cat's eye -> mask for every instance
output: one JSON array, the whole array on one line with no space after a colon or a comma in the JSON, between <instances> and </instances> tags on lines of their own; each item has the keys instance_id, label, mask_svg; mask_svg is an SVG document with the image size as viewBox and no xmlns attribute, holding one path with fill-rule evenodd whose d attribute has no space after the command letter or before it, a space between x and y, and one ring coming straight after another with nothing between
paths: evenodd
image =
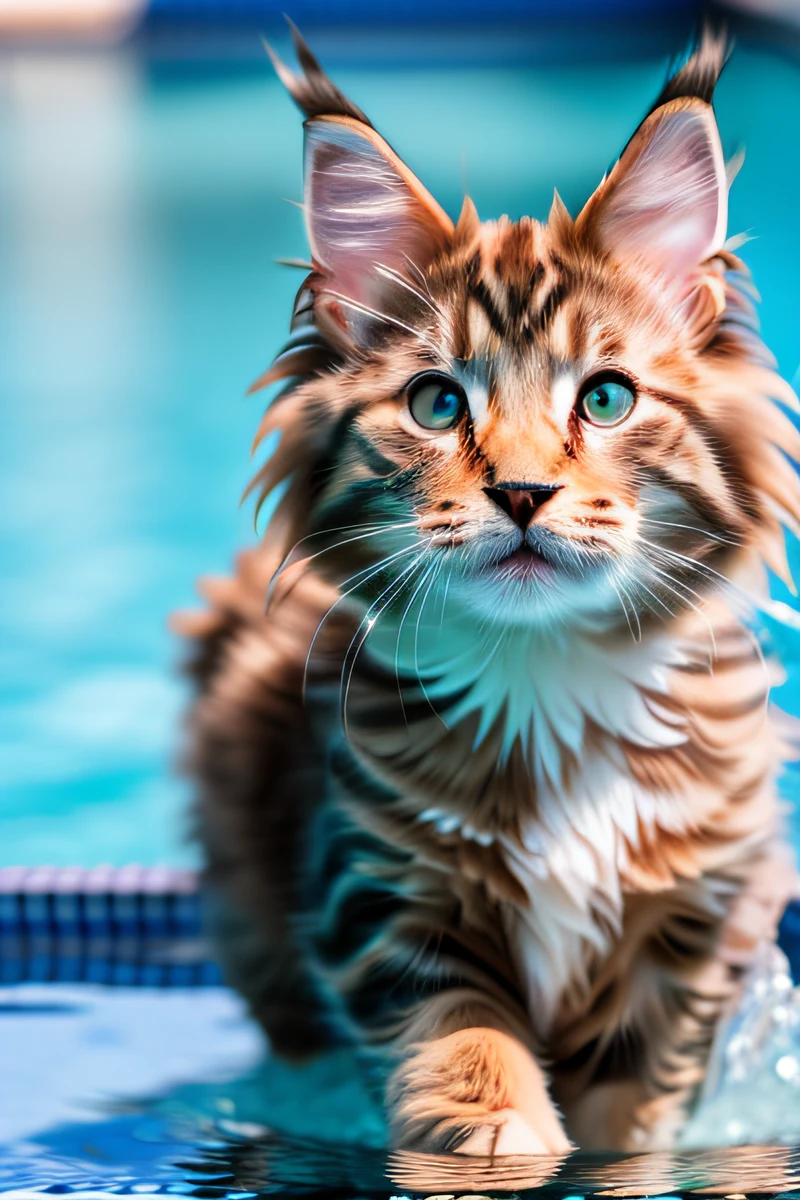
<instances>
[{"instance_id":1,"label":"cat's eye","mask_svg":"<svg viewBox=\"0 0 800 1200\"><path fill-rule=\"evenodd\" d=\"M413 380L408 388L408 401L409 409L416 422L424 428L436 431L446 431L457 424L467 407L466 395L460 385L454 380L446 376L430 373L426 373Z\"/></svg>"},{"instance_id":2,"label":"cat's eye","mask_svg":"<svg viewBox=\"0 0 800 1200\"><path fill-rule=\"evenodd\" d=\"M595 426L608 427L617 425L624 421L633 409L636 397L632 384L618 377L592 380L584 389L578 403L577 409L579 416Z\"/></svg>"}]
</instances>

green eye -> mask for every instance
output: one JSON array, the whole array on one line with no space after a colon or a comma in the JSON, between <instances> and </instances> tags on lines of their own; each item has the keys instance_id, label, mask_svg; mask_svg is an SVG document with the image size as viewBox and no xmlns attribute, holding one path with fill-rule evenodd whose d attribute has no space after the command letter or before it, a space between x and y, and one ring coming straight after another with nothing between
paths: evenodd
<instances>
[{"instance_id":1,"label":"green eye","mask_svg":"<svg viewBox=\"0 0 800 1200\"><path fill-rule=\"evenodd\" d=\"M621 423L632 411L635 401L635 394L631 385L615 380L609 379L595 383L583 394L578 407L579 415L594 425L609 427Z\"/></svg>"},{"instance_id":2,"label":"green eye","mask_svg":"<svg viewBox=\"0 0 800 1200\"><path fill-rule=\"evenodd\" d=\"M445 376L426 374L415 379L408 389L408 400L410 412L419 425L429 430L442 431L449 429L456 425L466 408L466 396L460 385L455 381Z\"/></svg>"}]
</instances>

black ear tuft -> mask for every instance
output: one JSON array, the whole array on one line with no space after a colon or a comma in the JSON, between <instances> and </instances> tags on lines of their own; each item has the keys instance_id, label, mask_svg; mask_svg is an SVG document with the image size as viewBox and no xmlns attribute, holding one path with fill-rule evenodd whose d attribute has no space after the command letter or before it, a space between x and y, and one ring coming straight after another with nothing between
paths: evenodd
<instances>
[{"instance_id":1,"label":"black ear tuft","mask_svg":"<svg viewBox=\"0 0 800 1200\"><path fill-rule=\"evenodd\" d=\"M286 66L268 44L263 42L277 75L307 119L322 116L348 116L372 128L371 123L361 110L344 96L323 71L319 63L308 47L295 25L287 18L301 71L296 73Z\"/></svg>"},{"instance_id":2,"label":"black ear tuft","mask_svg":"<svg viewBox=\"0 0 800 1200\"><path fill-rule=\"evenodd\" d=\"M693 97L711 104L714 90L730 52L730 44L724 32L706 25L699 40L687 61L667 82L650 110L652 112L672 100Z\"/></svg>"}]
</instances>

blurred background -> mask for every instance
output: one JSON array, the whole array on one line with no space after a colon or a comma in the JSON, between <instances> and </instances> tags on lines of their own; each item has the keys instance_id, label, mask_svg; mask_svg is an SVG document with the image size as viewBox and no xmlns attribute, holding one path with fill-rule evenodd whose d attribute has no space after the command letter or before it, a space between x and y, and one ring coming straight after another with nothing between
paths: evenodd
<instances>
[{"instance_id":1,"label":"blurred background","mask_svg":"<svg viewBox=\"0 0 800 1200\"><path fill-rule=\"evenodd\" d=\"M236 548L254 539L252 507L238 502L251 470L247 453L263 400L243 398L246 387L268 364L285 335L298 275L273 260L307 253L297 201L301 195L301 121L270 69L260 36L288 55L284 7L338 83L366 112L453 216L468 190L484 219L501 215L546 217L555 185L575 213L620 150L661 85L670 57L685 46L702 13L691 0L327 0L0 0L0 793L0 866L194 865L196 855L186 835L186 790L175 769L185 689L178 672L181 650L165 628L169 611L192 604L195 575L226 570ZM764 334L787 378L794 381L800 362L800 229L796 217L800 168L800 4L787 1L716 8L736 35L737 49L718 90L717 109L727 153L746 148L746 163L732 190L730 231L751 237L743 253L761 293Z\"/></svg>"}]
</instances>

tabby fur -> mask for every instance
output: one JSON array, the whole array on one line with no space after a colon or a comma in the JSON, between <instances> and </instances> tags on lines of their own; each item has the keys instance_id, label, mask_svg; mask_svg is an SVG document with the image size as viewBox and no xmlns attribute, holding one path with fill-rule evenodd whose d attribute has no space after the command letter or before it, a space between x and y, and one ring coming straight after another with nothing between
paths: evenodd
<instances>
[{"instance_id":1,"label":"tabby fur","mask_svg":"<svg viewBox=\"0 0 800 1200\"><path fill-rule=\"evenodd\" d=\"M306 214L313 264L295 303L292 339L254 389L285 381L264 416L255 443L278 440L252 485L262 500L283 489L262 544L241 554L234 577L201 582L208 609L179 619L191 639L198 694L190 719L190 759L220 954L278 1053L298 1058L340 1043L373 1047L385 1069L386 1114L396 1147L475 1154L564 1153L572 1146L641 1150L670 1146L698 1092L716 1025L760 943L770 939L795 877L782 837L775 776L790 752L785 726L767 699L781 668L764 658L750 619L767 595L767 567L787 578L783 530L800 520L799 437L785 410L797 404L758 337L747 273L724 236L728 183L710 98L727 53L722 39L706 33L575 220L556 196L548 221L480 221L469 199L455 225L358 110L330 82L298 35L299 75L272 56L281 79L306 115ZM418 427L408 408L408 381L433 369L463 387L470 411L445 432ZM624 372L637 394L632 415L613 430L590 426L575 403L584 380L605 369ZM521 487L538 497L527 530L491 495ZM502 567L521 544L539 557L535 571Z\"/></svg>"}]
</instances>

